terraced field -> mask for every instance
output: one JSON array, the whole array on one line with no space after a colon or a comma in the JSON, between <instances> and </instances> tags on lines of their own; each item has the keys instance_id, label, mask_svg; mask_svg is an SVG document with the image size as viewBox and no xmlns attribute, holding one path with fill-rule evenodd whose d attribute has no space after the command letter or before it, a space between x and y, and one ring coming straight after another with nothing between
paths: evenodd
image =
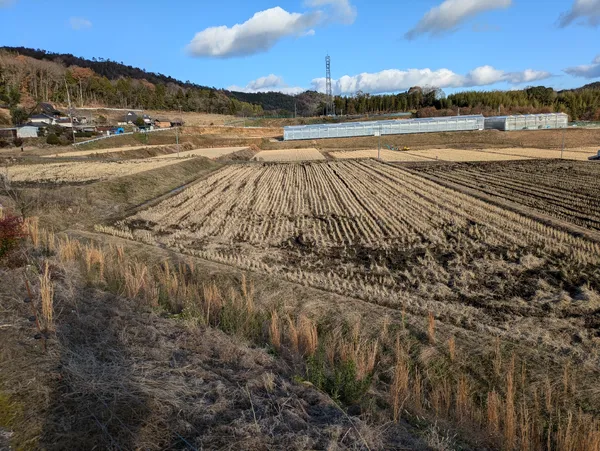
<instances>
[{"instance_id":1,"label":"terraced field","mask_svg":"<svg viewBox=\"0 0 600 451\"><path fill-rule=\"evenodd\" d=\"M254 156L253 160L257 161L276 162L305 161L325 160L325 158L316 148L306 148L304 149L289 149L273 150L261 151Z\"/></svg>"},{"instance_id":2,"label":"terraced field","mask_svg":"<svg viewBox=\"0 0 600 451\"><path fill-rule=\"evenodd\" d=\"M408 305L422 312L430 309L452 315L454 320L479 317L470 306L493 311L500 309L515 295L528 300L510 306L513 311L542 307L541 298L558 296L569 286L575 296L581 280L600 288L600 276L595 269L600 260L600 246L596 243L443 186L408 170L371 160L352 161L271 165L242 165L228 166L180 193L111 227L99 227L100 231L167 247L207 259L257 271L276 274L293 281L391 306ZM556 278L557 267L569 271Z\"/></svg>"},{"instance_id":3,"label":"terraced field","mask_svg":"<svg viewBox=\"0 0 600 451\"><path fill-rule=\"evenodd\" d=\"M383 161L394 162L435 161L464 162L493 161L501 161L535 159L558 159L562 157L568 160L574 160L587 161L588 157L596 153L595 148L570 149L563 152L556 150L529 148L506 148L464 149L438 148L440 149L415 149L407 151L395 151L387 149L381 149L381 157ZM378 154L377 149L369 149L365 150L357 150L330 152L331 157L338 159L377 158Z\"/></svg>"},{"instance_id":4,"label":"terraced field","mask_svg":"<svg viewBox=\"0 0 600 451\"><path fill-rule=\"evenodd\" d=\"M557 161L540 163L533 161L525 161L497 164L429 165L416 166L415 170L434 177L439 180L455 183L494 196L514 201L536 210L587 228L600 230L600 164L593 162L565 162Z\"/></svg>"},{"instance_id":5,"label":"terraced field","mask_svg":"<svg viewBox=\"0 0 600 451\"><path fill-rule=\"evenodd\" d=\"M129 160L121 162L68 162L24 165L17 165L8 167L7 172L10 179L16 183L56 183L56 184L89 182L139 173L179 163L178 159L167 159L161 160L148 159L144 160Z\"/></svg>"}]
</instances>

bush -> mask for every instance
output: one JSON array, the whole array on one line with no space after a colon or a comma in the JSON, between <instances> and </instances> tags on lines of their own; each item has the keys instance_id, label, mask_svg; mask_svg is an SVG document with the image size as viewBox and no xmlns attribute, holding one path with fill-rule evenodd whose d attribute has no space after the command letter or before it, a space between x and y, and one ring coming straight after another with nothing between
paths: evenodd
<instances>
[{"instance_id":1,"label":"bush","mask_svg":"<svg viewBox=\"0 0 600 451\"><path fill-rule=\"evenodd\" d=\"M19 147L23 146L24 142L25 141L21 138L16 138L13 141L13 145L14 143L15 147Z\"/></svg>"},{"instance_id":2,"label":"bush","mask_svg":"<svg viewBox=\"0 0 600 451\"><path fill-rule=\"evenodd\" d=\"M20 242L25 236L23 229L23 222L21 218L10 214L3 214L0 218L0 259L2 259L18 246Z\"/></svg>"},{"instance_id":3,"label":"bush","mask_svg":"<svg viewBox=\"0 0 600 451\"><path fill-rule=\"evenodd\" d=\"M54 145L60 145L60 140L56 134L52 133L50 134L49 134L46 140L47 144Z\"/></svg>"}]
</instances>

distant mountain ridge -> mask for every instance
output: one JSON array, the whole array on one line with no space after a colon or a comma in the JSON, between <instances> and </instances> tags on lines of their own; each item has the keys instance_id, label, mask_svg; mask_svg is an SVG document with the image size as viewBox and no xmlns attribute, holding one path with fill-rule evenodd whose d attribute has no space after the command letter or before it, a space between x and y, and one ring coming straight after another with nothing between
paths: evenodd
<instances>
[{"instance_id":1,"label":"distant mountain ridge","mask_svg":"<svg viewBox=\"0 0 600 451\"><path fill-rule=\"evenodd\" d=\"M87 59L72 55L22 47L0 47L0 103L13 103L17 95L30 103L38 101L65 103L68 92L81 106L90 104L124 108L165 109L250 116L291 116L295 113L299 116L323 115L325 111L326 95L313 91L307 91L294 96L276 92L247 93L230 91L179 80L163 74L151 72L108 59L97 58ZM335 112L339 114L360 115L377 113L414 112L420 117L466 114L483 114L487 115L540 113L556 111L568 112L572 120L600 120L600 82L594 82L579 88L559 91L541 86L509 91L463 91L446 96L441 89L414 87L404 93L375 95L359 92L351 96L335 96Z\"/></svg>"}]
</instances>

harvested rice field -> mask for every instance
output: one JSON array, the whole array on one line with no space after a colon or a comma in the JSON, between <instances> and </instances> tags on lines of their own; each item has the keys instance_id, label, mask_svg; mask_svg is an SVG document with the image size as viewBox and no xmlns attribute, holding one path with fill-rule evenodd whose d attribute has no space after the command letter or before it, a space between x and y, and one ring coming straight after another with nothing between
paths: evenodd
<instances>
[{"instance_id":1,"label":"harvested rice field","mask_svg":"<svg viewBox=\"0 0 600 451\"><path fill-rule=\"evenodd\" d=\"M442 148L437 149L399 151L381 150L381 157L383 161L394 162L436 161L464 162L475 161L501 161L535 159L554 159L561 158L560 150L537 149L531 148L505 148L478 150L452 149ZM336 159L377 158L378 153L377 149L365 150L330 152L331 156ZM588 157L595 154L594 148L583 148L564 151L563 159L586 161Z\"/></svg>"},{"instance_id":2,"label":"harvested rice field","mask_svg":"<svg viewBox=\"0 0 600 451\"><path fill-rule=\"evenodd\" d=\"M47 155L41 156L44 158L67 157L80 157L122 152L143 149L160 148L165 146L163 145L146 145L144 146L131 146L119 147L104 149L89 150L75 151L70 151L58 153L54 153Z\"/></svg>"},{"instance_id":3,"label":"harvested rice field","mask_svg":"<svg viewBox=\"0 0 600 451\"><path fill-rule=\"evenodd\" d=\"M257 161L274 162L312 161L325 160L325 156L315 148L306 148L302 149L291 149L273 150L261 151L254 156L253 160Z\"/></svg>"},{"instance_id":4,"label":"harvested rice field","mask_svg":"<svg viewBox=\"0 0 600 451\"><path fill-rule=\"evenodd\" d=\"M179 154L175 153L157 156L156 159L182 158L186 158L190 157L197 156L205 157L211 159L215 159L243 150L247 149L247 147L225 147L221 148L203 148L197 149L181 152Z\"/></svg>"},{"instance_id":5,"label":"harvested rice field","mask_svg":"<svg viewBox=\"0 0 600 451\"><path fill-rule=\"evenodd\" d=\"M262 272L276 274L293 281L391 306L410 305L416 309L431 309L460 318L474 315L485 322L470 306L476 305L483 310L499 308L512 296L525 296L528 308L538 309L543 302L535 300L539 273L530 273L524 261L535 260L541 272L557 267L577 267L589 283L600 286L600 275L593 269L600 261L600 246L596 243L448 188L408 170L371 160L286 165L236 165L227 167L155 206L101 230L115 235L163 246L207 259ZM544 286L550 297L564 291L564 283L555 281Z\"/></svg>"},{"instance_id":6,"label":"harvested rice field","mask_svg":"<svg viewBox=\"0 0 600 451\"><path fill-rule=\"evenodd\" d=\"M144 160L137 160L97 162L68 162L11 166L7 168L7 173L12 182L19 183L46 183L61 184L89 182L139 173L179 163L177 159L158 160L153 158Z\"/></svg>"},{"instance_id":7,"label":"harvested rice field","mask_svg":"<svg viewBox=\"0 0 600 451\"><path fill-rule=\"evenodd\" d=\"M540 164L536 161L529 160L493 164L477 163L456 165L448 164L414 166L414 170L441 182L449 182L499 198L516 202L541 212L589 229L600 230L600 163L592 162L553 161Z\"/></svg>"},{"instance_id":8,"label":"harvested rice field","mask_svg":"<svg viewBox=\"0 0 600 451\"><path fill-rule=\"evenodd\" d=\"M110 242L153 254L177 256L179 270L165 262L152 271L143 265L126 263L117 246L113 257L121 264L122 289L156 307L163 298L174 299L175 313L187 317L203 311L202 323L227 328L234 324L249 324L250 311L265 317L256 327L256 336L266 336L276 353L291 350L308 359L306 378L317 387L328 387L314 371L314 362L346 362L347 355L363 369L349 380L365 381L371 405L377 402L392 412L406 398L408 411L449 419L463 431L483 430L491 445L483 447L476 436L472 449L520 449L494 445L498 443L527 443L527 449L546 449L538 444L554 443L553 449L565 449L565 436L581 444L570 448L577 451L597 450L600 443L600 393L597 389L598 370L600 285L600 243L597 194L600 166L591 162L533 160L469 163L431 162L384 163L373 159L220 164L201 159L215 168L189 185L121 217L96 224L95 233ZM216 288L225 274L243 271L241 297L249 300L241 314L229 314L227 309L239 302L234 290ZM364 318L362 329L372 336L366 342L348 315ZM264 288L255 305L248 280L256 280ZM304 316L296 322L290 315L298 309L321 322L309 324ZM219 274L187 286L199 274L219 270ZM264 295L279 284L288 284L284 290ZM520 208L503 205L501 199L509 199ZM92 249L84 266L92 267Z\"/></svg>"}]
</instances>

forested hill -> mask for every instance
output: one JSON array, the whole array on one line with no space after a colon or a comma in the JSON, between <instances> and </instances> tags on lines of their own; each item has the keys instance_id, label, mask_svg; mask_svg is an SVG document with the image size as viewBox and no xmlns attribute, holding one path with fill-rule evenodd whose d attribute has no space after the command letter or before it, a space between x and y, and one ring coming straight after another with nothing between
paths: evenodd
<instances>
[{"instance_id":1,"label":"forested hill","mask_svg":"<svg viewBox=\"0 0 600 451\"><path fill-rule=\"evenodd\" d=\"M0 103L15 108L17 104L34 105L39 102L67 103L67 91L77 106L100 106L126 108L163 109L252 116L297 114L303 116L324 114L325 95L310 90L295 96L275 92L263 93L234 92L177 80L169 76L150 72L103 58L86 59L67 54L61 54L21 47L0 47ZM560 111L568 113L572 120L600 120L600 83L596 82L573 90L558 91L541 86L509 91L465 91L446 96L442 90L430 87L413 87L408 92L384 95L371 95L360 92L345 97L337 96L334 100L336 113L356 115L410 111L421 117L463 114L521 114Z\"/></svg>"},{"instance_id":2,"label":"forested hill","mask_svg":"<svg viewBox=\"0 0 600 451\"><path fill-rule=\"evenodd\" d=\"M96 58L88 59L79 57L69 54L53 53L45 50L22 47L9 47L5 46L0 48L11 53L30 57L39 60L51 61L62 64L67 67L73 66L92 69L98 75L106 78L110 80L116 80L120 78L128 78L138 80L145 80L154 84L164 84L173 83L186 88L200 88L209 89L205 86L198 85L190 82L182 82L173 78L173 77L148 71L127 65L122 62L111 61L110 59Z\"/></svg>"},{"instance_id":3,"label":"forested hill","mask_svg":"<svg viewBox=\"0 0 600 451\"><path fill-rule=\"evenodd\" d=\"M20 47L0 47L0 104L9 102L9 93L13 92L13 102L16 94L23 103L33 104L40 101L66 104L65 78L71 95L79 106L92 104L113 107L155 109L180 109L187 111L253 116L272 115L292 115L296 106L298 115L313 115L324 96L317 93L304 93L294 97L276 92L264 93L252 93L232 92L187 81L183 82L166 75L147 71L118 62L100 58L87 59L68 54L53 53L43 50Z\"/></svg>"}]
</instances>

